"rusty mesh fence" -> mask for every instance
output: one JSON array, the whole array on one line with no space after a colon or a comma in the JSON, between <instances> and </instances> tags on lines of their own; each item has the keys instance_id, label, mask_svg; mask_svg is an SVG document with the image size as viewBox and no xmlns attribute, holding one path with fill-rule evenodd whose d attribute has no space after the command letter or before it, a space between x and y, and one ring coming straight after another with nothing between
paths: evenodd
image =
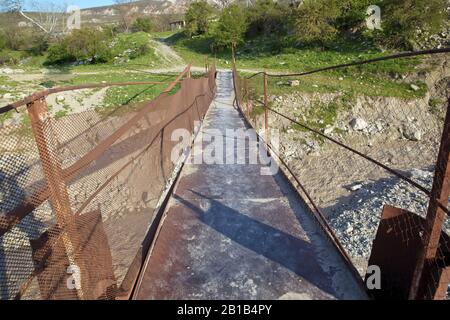
<instances>
[{"instance_id":1,"label":"rusty mesh fence","mask_svg":"<svg viewBox=\"0 0 450 320\"><path fill-rule=\"evenodd\" d=\"M361 277L365 277L368 267L377 261L403 260L402 272L397 272L386 286L391 286L395 283L408 288L416 266L419 253L422 249L428 252L423 269L428 270L416 297L437 298L445 297L450 279L449 262L450 246L450 222L448 200L450 188L448 161L450 119L448 115L450 91L449 53L442 53L440 57L442 64L427 77L423 77L427 93L414 99L378 97L374 92L367 92L367 96L349 98L344 85L333 93L317 93L307 88L315 83L316 72L291 75L261 72L251 75L235 72L236 101L247 120L257 130L278 130L280 146L271 146L272 155L288 168L286 172L306 200L324 223L326 231L336 240L343 251L343 255L355 266ZM390 248L392 241L379 235L384 231L400 239L406 248ZM390 293L394 297L408 297L409 291L400 292L397 288ZM359 70L351 66L337 66L349 73L358 74ZM345 83L342 73L329 72L326 76L338 78ZM409 82L400 75L396 82L400 84ZM425 89L414 85L409 89L413 92ZM434 242L432 250L425 246ZM326 70L316 70L320 76ZM435 219L429 216L435 212Z\"/></svg>"},{"instance_id":2,"label":"rusty mesh fence","mask_svg":"<svg viewBox=\"0 0 450 320\"><path fill-rule=\"evenodd\" d=\"M215 94L215 71L213 67L206 75L195 79L188 77L180 81L177 92L163 93L152 101L113 108L100 112L94 109L56 119L48 115L44 97L27 105L29 125L2 126L0 132L0 299L121 299L129 297L143 258L141 249L162 193L173 179L173 173L182 158L172 160L172 149L178 142L171 139L173 130L184 129L193 132L203 118Z\"/></svg>"}]
</instances>

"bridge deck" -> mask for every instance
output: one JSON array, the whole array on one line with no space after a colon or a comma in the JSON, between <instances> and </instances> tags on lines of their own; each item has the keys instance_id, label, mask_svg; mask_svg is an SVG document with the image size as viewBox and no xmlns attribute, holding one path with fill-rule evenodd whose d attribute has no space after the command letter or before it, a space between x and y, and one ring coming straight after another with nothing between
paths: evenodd
<instances>
[{"instance_id":1,"label":"bridge deck","mask_svg":"<svg viewBox=\"0 0 450 320\"><path fill-rule=\"evenodd\" d=\"M222 165L186 164L174 193L169 201L159 235L146 265L135 295L135 299L276 299L280 298L309 299L360 299L366 297L348 270L335 249L326 239L323 233L310 216L306 206L282 175L261 176L261 165L226 164ZM206 117L203 129L219 129L225 137L227 129L245 129L245 122L233 107L232 78L231 73L218 73L218 95Z\"/></svg>"}]
</instances>

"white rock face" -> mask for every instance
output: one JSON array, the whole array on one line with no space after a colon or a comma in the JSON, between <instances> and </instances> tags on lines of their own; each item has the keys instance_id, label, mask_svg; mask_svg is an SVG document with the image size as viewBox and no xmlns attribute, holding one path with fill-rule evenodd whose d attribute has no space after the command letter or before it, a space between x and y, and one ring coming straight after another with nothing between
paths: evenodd
<instances>
[{"instance_id":1,"label":"white rock face","mask_svg":"<svg viewBox=\"0 0 450 320\"><path fill-rule=\"evenodd\" d=\"M367 122L364 119L360 118L354 118L350 123L351 126L353 130L360 131L361 131L367 128L368 126Z\"/></svg>"},{"instance_id":2,"label":"white rock face","mask_svg":"<svg viewBox=\"0 0 450 320\"><path fill-rule=\"evenodd\" d=\"M414 84L411 84L410 86L412 90L417 91L421 88L420 87Z\"/></svg>"},{"instance_id":3,"label":"white rock face","mask_svg":"<svg viewBox=\"0 0 450 320\"><path fill-rule=\"evenodd\" d=\"M300 81L298 80L290 80L289 83L290 86L293 87L298 86L300 85Z\"/></svg>"}]
</instances>

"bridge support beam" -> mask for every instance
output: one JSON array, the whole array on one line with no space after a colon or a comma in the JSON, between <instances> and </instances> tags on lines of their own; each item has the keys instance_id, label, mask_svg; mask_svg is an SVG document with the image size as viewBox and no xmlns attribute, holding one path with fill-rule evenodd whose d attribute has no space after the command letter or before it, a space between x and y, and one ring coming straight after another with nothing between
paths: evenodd
<instances>
[{"instance_id":1,"label":"bridge support beam","mask_svg":"<svg viewBox=\"0 0 450 320\"><path fill-rule=\"evenodd\" d=\"M436 258L440 243L442 233L442 229L446 216L446 214L439 204L447 208L450 191L450 97L447 106L445 121L438 158L436 165L434 178L424 230L423 241L423 248L420 253L417 263L410 291L409 299L419 299L419 292L422 278L426 276L423 271L427 269L426 266L431 264Z\"/></svg>"},{"instance_id":2,"label":"bridge support beam","mask_svg":"<svg viewBox=\"0 0 450 320\"><path fill-rule=\"evenodd\" d=\"M30 119L33 132L41 161L44 174L50 193L50 199L56 219L57 225L63 230L61 235L64 246L69 262L72 266L79 265L76 261L75 254L75 247L70 236L71 230L67 227L73 225L74 216L71 210L69 197L66 185L63 178L62 169L56 148L55 134L52 129L51 121L45 97L44 97L27 104L27 108ZM83 299L84 295L83 291L80 287L77 291L78 298Z\"/></svg>"},{"instance_id":3,"label":"bridge support beam","mask_svg":"<svg viewBox=\"0 0 450 320\"><path fill-rule=\"evenodd\" d=\"M264 137L266 141L267 149L268 151L269 149L270 142L269 127L269 119L268 121L269 115L269 111L268 92L268 75L265 71L264 74L264 97L265 117L265 135Z\"/></svg>"}]
</instances>

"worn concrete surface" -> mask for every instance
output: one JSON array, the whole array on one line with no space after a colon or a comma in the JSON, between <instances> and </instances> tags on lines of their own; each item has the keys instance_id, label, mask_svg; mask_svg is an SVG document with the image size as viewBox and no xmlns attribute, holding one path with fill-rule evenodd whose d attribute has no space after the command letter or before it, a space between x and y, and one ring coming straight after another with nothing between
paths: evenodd
<instances>
[{"instance_id":1,"label":"worn concrete surface","mask_svg":"<svg viewBox=\"0 0 450 320\"><path fill-rule=\"evenodd\" d=\"M187 164L183 170L177 187L168 205L160 233L143 273L142 280L136 291L136 299L365 299L366 295L360 288L333 247L309 214L305 205L281 174L273 176L261 176L261 164L239 164ZM245 124L238 111L233 108L233 90L231 73L220 72L218 78L218 95L206 117L203 132L212 128L219 129L226 135L226 129L245 128ZM235 151L239 148L236 142Z\"/></svg>"}]
</instances>

